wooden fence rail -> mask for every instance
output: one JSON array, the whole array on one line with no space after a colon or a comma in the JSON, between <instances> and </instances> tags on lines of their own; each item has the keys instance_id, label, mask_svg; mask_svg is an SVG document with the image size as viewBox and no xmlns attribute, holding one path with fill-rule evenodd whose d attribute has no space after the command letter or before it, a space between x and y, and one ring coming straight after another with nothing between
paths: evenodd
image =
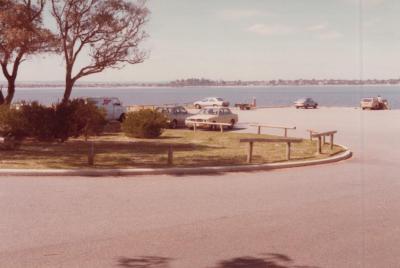
<instances>
[{"instance_id":1,"label":"wooden fence rail","mask_svg":"<svg viewBox=\"0 0 400 268\"><path fill-rule=\"evenodd\" d=\"M288 135L288 130L294 130L297 128L294 126L282 126L276 125L258 124L250 124L250 126L257 127L257 134L261 134L261 128L266 128L283 129L284 131L284 137L286 138Z\"/></svg>"},{"instance_id":2,"label":"wooden fence rail","mask_svg":"<svg viewBox=\"0 0 400 268\"><path fill-rule=\"evenodd\" d=\"M334 136L337 132L336 129L335 131L319 132L321 133L317 132L314 131L310 132L310 139L314 138L318 138L317 147L317 153L320 154L322 153L322 145L326 144L325 143L325 137L329 136L330 138L330 148L332 151L334 144Z\"/></svg>"},{"instance_id":3,"label":"wooden fence rail","mask_svg":"<svg viewBox=\"0 0 400 268\"><path fill-rule=\"evenodd\" d=\"M286 143L286 159L289 160L291 159L291 144L294 143L298 143L302 142L302 139L294 138L248 138L244 139L240 139L240 142L250 143L249 144L247 156L247 163L251 163L252 162L253 150L254 143L259 142L276 143L281 142Z\"/></svg>"}]
</instances>

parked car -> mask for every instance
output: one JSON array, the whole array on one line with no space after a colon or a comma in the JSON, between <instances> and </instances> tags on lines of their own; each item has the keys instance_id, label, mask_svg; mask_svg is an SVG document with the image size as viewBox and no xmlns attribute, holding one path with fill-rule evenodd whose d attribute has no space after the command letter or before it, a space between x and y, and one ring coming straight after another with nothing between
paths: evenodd
<instances>
[{"instance_id":1,"label":"parked car","mask_svg":"<svg viewBox=\"0 0 400 268\"><path fill-rule=\"evenodd\" d=\"M191 115L187 111L183 106L159 106L161 107L156 107L155 110L165 115L168 119L168 120L170 127L174 129L180 127L184 127L186 118Z\"/></svg>"},{"instance_id":2,"label":"parked car","mask_svg":"<svg viewBox=\"0 0 400 268\"><path fill-rule=\"evenodd\" d=\"M367 109L372 110L382 110L389 109L389 106L388 101L379 97L372 97L368 98L363 98L360 103L360 105L363 110Z\"/></svg>"},{"instance_id":3,"label":"parked car","mask_svg":"<svg viewBox=\"0 0 400 268\"><path fill-rule=\"evenodd\" d=\"M297 109L302 108L306 109L308 108L312 108L316 109L318 105L317 101L316 103L312 98L302 98L295 101L294 104Z\"/></svg>"},{"instance_id":4,"label":"parked car","mask_svg":"<svg viewBox=\"0 0 400 268\"><path fill-rule=\"evenodd\" d=\"M227 107L229 106L229 102L228 101L224 101L222 98L216 97L210 97L203 99L204 100L194 102L194 104L195 108L200 109L203 107L212 106L220 106Z\"/></svg>"},{"instance_id":5,"label":"parked car","mask_svg":"<svg viewBox=\"0 0 400 268\"><path fill-rule=\"evenodd\" d=\"M120 100L116 97L88 97L84 99L86 100L86 101L93 104L100 109L102 109L105 111L107 120L114 120L123 121L125 117L126 112L126 108L122 106L122 104Z\"/></svg>"},{"instance_id":6,"label":"parked car","mask_svg":"<svg viewBox=\"0 0 400 268\"><path fill-rule=\"evenodd\" d=\"M233 113L232 113L230 109L225 107L206 107L202 109L201 109L198 114L191 116L186 119L185 123L187 127L192 128L193 126L193 121L198 122L203 122L222 123L226 123L230 124L230 126L231 130L238 121L238 115ZM211 128L214 126L210 125L204 124L203 127L207 127Z\"/></svg>"}]
</instances>

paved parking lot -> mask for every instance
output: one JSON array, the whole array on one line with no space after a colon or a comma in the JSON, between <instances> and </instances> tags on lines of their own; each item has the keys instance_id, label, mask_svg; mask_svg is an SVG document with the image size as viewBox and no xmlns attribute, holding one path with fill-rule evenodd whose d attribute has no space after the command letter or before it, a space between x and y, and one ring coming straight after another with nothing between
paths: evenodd
<instances>
[{"instance_id":1,"label":"paved parking lot","mask_svg":"<svg viewBox=\"0 0 400 268\"><path fill-rule=\"evenodd\" d=\"M397 138L400 133L400 111L364 111L348 108L323 108L316 110L297 110L290 108L280 108L240 112L241 123L252 122L297 125L292 136L307 137L306 129L327 130L338 129L337 142L349 146L354 153L354 157L347 161L329 165L252 173L233 173L210 176L146 176L125 178L33 177L0 177L0 267L144 267L148 268L181 267L227 268L246 267L399 267L400 229L400 143Z\"/></svg>"}]
</instances>

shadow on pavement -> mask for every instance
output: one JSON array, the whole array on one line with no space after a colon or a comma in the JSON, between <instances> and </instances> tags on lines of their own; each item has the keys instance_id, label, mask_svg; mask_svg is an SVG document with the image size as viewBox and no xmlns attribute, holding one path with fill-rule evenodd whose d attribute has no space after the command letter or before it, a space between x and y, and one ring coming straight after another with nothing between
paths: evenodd
<instances>
[{"instance_id":1,"label":"shadow on pavement","mask_svg":"<svg viewBox=\"0 0 400 268\"><path fill-rule=\"evenodd\" d=\"M118 260L118 266L128 268L168 268L169 266L169 261L172 259L168 258L155 256L139 256L141 257L132 258L120 257Z\"/></svg>"},{"instance_id":2,"label":"shadow on pavement","mask_svg":"<svg viewBox=\"0 0 400 268\"><path fill-rule=\"evenodd\" d=\"M259 257L255 257L249 256L239 257L227 260L220 261L214 268L319 268L315 266L296 265L292 259L287 256L282 254L272 253L266 253L268 254L263 254Z\"/></svg>"}]
</instances>

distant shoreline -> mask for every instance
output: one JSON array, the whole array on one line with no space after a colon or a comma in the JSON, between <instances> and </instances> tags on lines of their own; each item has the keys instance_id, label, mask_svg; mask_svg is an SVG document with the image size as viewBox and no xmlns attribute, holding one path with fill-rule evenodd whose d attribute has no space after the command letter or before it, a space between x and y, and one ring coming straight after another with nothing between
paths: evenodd
<instances>
[{"instance_id":1,"label":"distant shoreline","mask_svg":"<svg viewBox=\"0 0 400 268\"><path fill-rule=\"evenodd\" d=\"M132 85L110 84L81 84L74 86L74 88L89 89L105 89L109 88L128 89L140 89L145 88L160 89L158 88L166 89L171 88L175 89L179 88L186 89L211 88L277 88L296 87L300 88L309 87L317 87L321 88L326 87L371 87L375 86L390 87L399 87L400 84L369 84L355 85L349 84L327 85L225 85L217 85L213 86L211 85L203 86L199 85L195 86L188 86L158 85ZM17 89L64 89L64 85L57 84L53 85L49 84L35 84L30 85L18 84L16 86ZM6 90L7 86L3 85L3 90Z\"/></svg>"}]
</instances>

